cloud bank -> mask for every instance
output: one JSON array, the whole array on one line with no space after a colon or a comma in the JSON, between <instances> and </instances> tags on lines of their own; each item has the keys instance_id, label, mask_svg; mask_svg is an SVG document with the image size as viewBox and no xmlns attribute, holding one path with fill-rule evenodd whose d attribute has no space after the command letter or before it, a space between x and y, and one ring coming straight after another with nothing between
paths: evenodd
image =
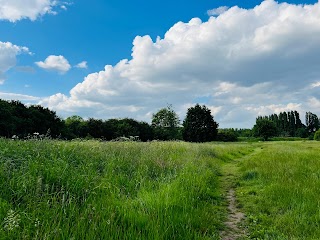
<instances>
[{"instance_id":1,"label":"cloud bank","mask_svg":"<svg viewBox=\"0 0 320 240\"><path fill-rule=\"evenodd\" d=\"M131 117L149 121L152 113L171 102L182 118L187 108L197 102L204 103L214 110L215 118L222 127L252 127L257 115L294 109L313 111L319 114L320 92L320 4L308 5L280 4L272 0L267 0L252 9L242 9L235 6L220 12L218 16L211 16L206 23L195 17L186 23L178 22L168 30L163 38L158 37L154 42L149 36L138 36L133 40L132 58L119 61L115 66L107 65L102 71L90 74L80 83L71 89L68 96L59 93L44 99L40 102L64 115L77 114L87 117L107 118L114 117Z\"/></svg>"},{"instance_id":2,"label":"cloud bank","mask_svg":"<svg viewBox=\"0 0 320 240\"><path fill-rule=\"evenodd\" d=\"M66 10L66 6L69 3L65 3L55 0L0 0L0 19L9 21L14 22L27 18L33 21L37 19L37 18L46 14L57 14L54 7L60 6L60 9Z\"/></svg>"}]
</instances>

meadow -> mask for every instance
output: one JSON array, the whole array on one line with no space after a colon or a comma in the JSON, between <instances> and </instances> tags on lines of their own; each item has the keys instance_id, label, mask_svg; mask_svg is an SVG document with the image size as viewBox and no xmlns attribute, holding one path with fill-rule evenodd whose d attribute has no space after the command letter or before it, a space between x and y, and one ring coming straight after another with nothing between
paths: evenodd
<instances>
[{"instance_id":1,"label":"meadow","mask_svg":"<svg viewBox=\"0 0 320 240\"><path fill-rule=\"evenodd\" d=\"M237 195L244 212L247 216L246 225L250 234L250 238L259 239L302 239L320 239L320 149L320 142L312 141L301 141L299 142L271 142L262 144L260 148L248 158L238 162L240 169L239 181L237 183Z\"/></svg>"},{"instance_id":2,"label":"meadow","mask_svg":"<svg viewBox=\"0 0 320 240\"><path fill-rule=\"evenodd\" d=\"M222 231L227 230L224 223L228 216L226 193L230 187L235 189L239 209L247 216L241 224L246 232L242 239L316 239L320 234L320 161L319 142L299 141L295 142L245 143L206 143L200 144L180 142L121 142L33 140L27 141L0 140L0 239L220 239Z\"/></svg>"}]
</instances>

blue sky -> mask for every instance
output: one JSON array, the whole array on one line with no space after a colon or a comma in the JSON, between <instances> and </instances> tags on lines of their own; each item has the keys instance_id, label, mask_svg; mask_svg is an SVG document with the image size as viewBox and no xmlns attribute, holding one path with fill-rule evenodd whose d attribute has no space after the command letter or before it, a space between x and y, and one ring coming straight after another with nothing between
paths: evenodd
<instances>
[{"instance_id":1,"label":"blue sky","mask_svg":"<svg viewBox=\"0 0 320 240\"><path fill-rule=\"evenodd\" d=\"M28 0L0 0L0 99L17 99L28 104L41 104L54 110L62 117L77 115L96 118L131 117L139 120L150 121L153 112L171 103L183 120L187 108L198 102L208 105L221 127L252 127L257 115L282 111L297 110L303 115L306 110L320 115L320 74L319 70L320 28L320 9L318 1L290 1L286 3L271 1L181 1L110 1L96 0L92 3L82 0L74 1Z\"/></svg>"}]
</instances>

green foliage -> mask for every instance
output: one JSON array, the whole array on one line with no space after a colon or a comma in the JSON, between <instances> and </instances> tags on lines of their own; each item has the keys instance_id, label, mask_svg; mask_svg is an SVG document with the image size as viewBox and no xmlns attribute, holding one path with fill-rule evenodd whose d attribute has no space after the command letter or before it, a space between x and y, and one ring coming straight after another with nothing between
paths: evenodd
<instances>
[{"instance_id":1,"label":"green foliage","mask_svg":"<svg viewBox=\"0 0 320 240\"><path fill-rule=\"evenodd\" d=\"M248 137L246 138L251 137L253 136L252 129L235 129L235 131L238 137Z\"/></svg>"},{"instance_id":2,"label":"green foliage","mask_svg":"<svg viewBox=\"0 0 320 240\"><path fill-rule=\"evenodd\" d=\"M65 119L65 128L64 135L67 139L82 138L90 139L94 138L98 139L111 140L121 137L134 137L142 141L147 141L153 139L153 134L151 126L147 123L143 122L139 122L133 119L128 118L122 119L111 119L104 121L100 119L89 118L89 119L85 121L81 117L77 116L73 116Z\"/></svg>"},{"instance_id":3,"label":"green foliage","mask_svg":"<svg viewBox=\"0 0 320 240\"><path fill-rule=\"evenodd\" d=\"M302 128L298 128L296 131L296 137L305 138L309 137L308 136L308 132L306 128L304 127L300 127Z\"/></svg>"},{"instance_id":4,"label":"green foliage","mask_svg":"<svg viewBox=\"0 0 320 240\"><path fill-rule=\"evenodd\" d=\"M220 129L218 130L217 139L215 140L219 141L226 142L234 142L238 140L238 134L236 130L232 129Z\"/></svg>"},{"instance_id":5,"label":"green foliage","mask_svg":"<svg viewBox=\"0 0 320 240\"><path fill-rule=\"evenodd\" d=\"M25 137L29 134L32 134L36 132L40 134L46 134L50 128L50 132L53 137L58 137L63 129L63 123L61 119L57 116L55 112L43 107L38 105L34 105L27 107L19 101L8 101L0 100L0 136L7 137L11 138L14 134L20 137Z\"/></svg>"},{"instance_id":6,"label":"green foliage","mask_svg":"<svg viewBox=\"0 0 320 240\"><path fill-rule=\"evenodd\" d=\"M254 135L261 138L266 141L271 137L274 136L276 136L277 132L277 130L276 126L274 122L266 118L258 118L256 121L256 123L253 128Z\"/></svg>"},{"instance_id":7,"label":"green foliage","mask_svg":"<svg viewBox=\"0 0 320 240\"><path fill-rule=\"evenodd\" d=\"M179 129L180 121L178 116L173 109L171 105L169 105L165 108L160 109L157 113L153 114L152 119L152 126L154 130L155 139L164 140L170 140L181 139L180 135L179 134Z\"/></svg>"},{"instance_id":8,"label":"green foliage","mask_svg":"<svg viewBox=\"0 0 320 240\"><path fill-rule=\"evenodd\" d=\"M65 125L65 130L63 135L68 139L72 139L75 138L80 137L84 138L86 136L87 128L87 124L82 117L74 115L74 116L69 117L64 121Z\"/></svg>"},{"instance_id":9,"label":"green foliage","mask_svg":"<svg viewBox=\"0 0 320 240\"><path fill-rule=\"evenodd\" d=\"M219 124L215 122L213 117L211 114L211 110L206 107L205 105L201 106L197 103L195 106L188 109L186 117L183 123L183 140L191 142L207 142L215 140L217 135L218 130L217 129Z\"/></svg>"},{"instance_id":10,"label":"green foliage","mask_svg":"<svg viewBox=\"0 0 320 240\"><path fill-rule=\"evenodd\" d=\"M319 130L315 132L314 136L314 140L320 141L320 130Z\"/></svg>"},{"instance_id":11,"label":"green foliage","mask_svg":"<svg viewBox=\"0 0 320 240\"><path fill-rule=\"evenodd\" d=\"M269 120L273 122L276 126L277 132L276 131L276 136L283 137L300 137L304 134L303 133L302 129L305 129L305 127L301 122L299 113L296 111L292 111L288 112L281 112L277 115L278 114L273 114L269 116L260 117L262 116L260 116L256 119L262 119L264 118Z\"/></svg>"},{"instance_id":12,"label":"green foliage","mask_svg":"<svg viewBox=\"0 0 320 240\"><path fill-rule=\"evenodd\" d=\"M310 113L312 112L307 112L306 115L306 126L309 133L313 133L317 131L320 127L320 122L316 114Z\"/></svg>"}]
</instances>

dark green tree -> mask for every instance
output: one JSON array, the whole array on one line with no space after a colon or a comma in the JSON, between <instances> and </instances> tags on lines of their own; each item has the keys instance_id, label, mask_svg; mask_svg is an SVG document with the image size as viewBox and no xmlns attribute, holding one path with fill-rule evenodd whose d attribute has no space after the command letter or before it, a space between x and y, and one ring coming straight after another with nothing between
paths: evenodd
<instances>
[{"instance_id":1,"label":"dark green tree","mask_svg":"<svg viewBox=\"0 0 320 240\"><path fill-rule=\"evenodd\" d=\"M171 105L169 105L165 108L163 108L159 110L156 114L153 114L152 119L152 125L154 132L155 138L161 140L168 140L179 139L179 129L180 121L178 116L173 109Z\"/></svg>"},{"instance_id":2,"label":"dark green tree","mask_svg":"<svg viewBox=\"0 0 320 240\"><path fill-rule=\"evenodd\" d=\"M320 127L320 123L318 118L317 115L310 112L307 112L306 115L306 127L309 133L313 133L317 131Z\"/></svg>"},{"instance_id":3,"label":"dark green tree","mask_svg":"<svg viewBox=\"0 0 320 240\"><path fill-rule=\"evenodd\" d=\"M218 128L218 123L215 122L213 117L211 114L211 110L206 107L205 105L201 106L197 103L195 106L188 109L186 117L183 123L183 140L191 142L207 142L215 140L217 136Z\"/></svg>"},{"instance_id":4,"label":"dark green tree","mask_svg":"<svg viewBox=\"0 0 320 240\"><path fill-rule=\"evenodd\" d=\"M86 137L88 133L87 122L82 117L75 115L72 116L67 118L66 118L64 122L65 124L65 137L68 139L78 138L82 138Z\"/></svg>"},{"instance_id":5,"label":"dark green tree","mask_svg":"<svg viewBox=\"0 0 320 240\"><path fill-rule=\"evenodd\" d=\"M122 119L110 119L104 122L104 126L103 128L104 133L103 135L106 140L117 139L115 138L122 137L138 137L139 140L144 141L153 140L153 132L151 127L148 123L144 122L139 122L133 119L129 118L126 118Z\"/></svg>"},{"instance_id":6,"label":"dark green tree","mask_svg":"<svg viewBox=\"0 0 320 240\"><path fill-rule=\"evenodd\" d=\"M277 128L275 123L272 121L266 118L261 118L256 120L256 123L253 128L254 135L257 137L261 137L264 141L267 141L270 137L275 136L276 136L277 132Z\"/></svg>"},{"instance_id":7,"label":"dark green tree","mask_svg":"<svg viewBox=\"0 0 320 240\"><path fill-rule=\"evenodd\" d=\"M32 132L37 132L41 134L45 134L50 132L50 135L55 138L59 136L60 135L64 125L62 120L56 115L56 112L50 110L39 105L33 105L29 107L29 112L32 123Z\"/></svg>"},{"instance_id":8,"label":"dark green tree","mask_svg":"<svg viewBox=\"0 0 320 240\"><path fill-rule=\"evenodd\" d=\"M232 128L228 128L230 129L220 129L218 130L217 141L228 142L234 142L238 140L238 134L236 130Z\"/></svg>"},{"instance_id":9,"label":"dark green tree","mask_svg":"<svg viewBox=\"0 0 320 240\"><path fill-rule=\"evenodd\" d=\"M14 125L13 118L12 107L10 103L9 102L4 100L0 100L0 136L7 137L11 137L13 134Z\"/></svg>"}]
</instances>

